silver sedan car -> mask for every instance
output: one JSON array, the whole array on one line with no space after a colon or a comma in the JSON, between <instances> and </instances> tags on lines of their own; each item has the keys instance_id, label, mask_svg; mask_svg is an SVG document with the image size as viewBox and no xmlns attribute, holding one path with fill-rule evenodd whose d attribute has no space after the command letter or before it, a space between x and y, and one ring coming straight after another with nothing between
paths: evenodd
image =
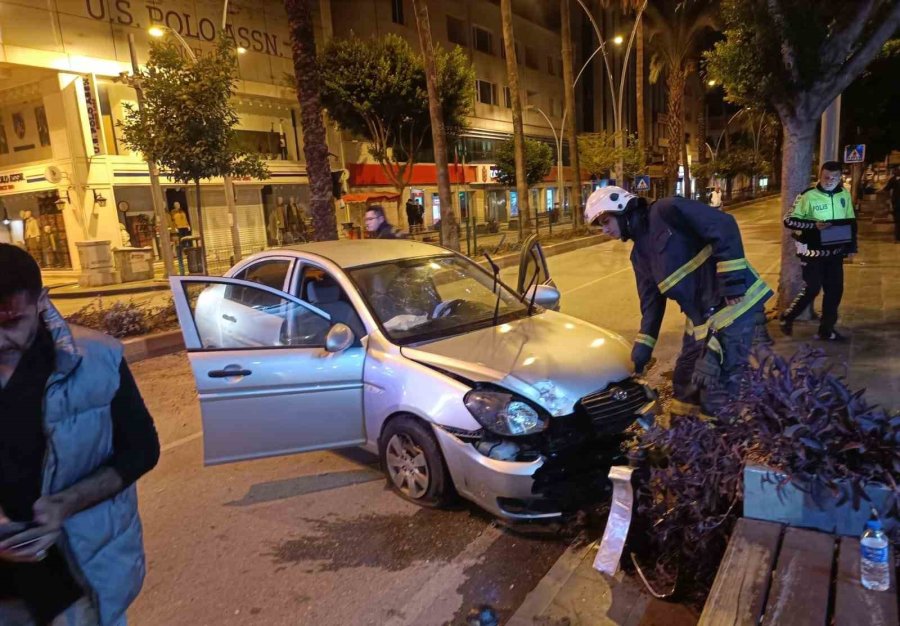
<instances>
[{"instance_id":1,"label":"silver sedan car","mask_svg":"<svg viewBox=\"0 0 900 626\"><path fill-rule=\"evenodd\" d=\"M553 310L560 300L539 245L529 241L522 254L517 290L506 286L493 272L450 250L409 240L348 240L314 243L262 252L240 262L222 277L171 277L172 289L202 408L205 463L211 464L359 445L379 455L390 486L401 496L423 506L439 506L458 494L500 517L512 520L559 517L582 496L604 492L609 465L621 462L622 431L638 419L652 420L656 396L642 381L632 376L629 345L619 335Z\"/></svg>"}]
</instances>

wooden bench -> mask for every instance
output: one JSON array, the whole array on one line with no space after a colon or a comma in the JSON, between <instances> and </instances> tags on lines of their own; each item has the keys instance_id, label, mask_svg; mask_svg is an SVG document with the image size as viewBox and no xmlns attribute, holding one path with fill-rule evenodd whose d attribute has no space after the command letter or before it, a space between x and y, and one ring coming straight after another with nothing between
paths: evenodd
<instances>
[{"instance_id":1,"label":"wooden bench","mask_svg":"<svg viewBox=\"0 0 900 626\"><path fill-rule=\"evenodd\" d=\"M700 626L856 626L898 626L898 600L895 573L891 554L891 589L883 592L870 591L862 587L859 576L859 539L836 536L810 530L783 526L775 523L743 518L737 522L700 619Z\"/></svg>"}]
</instances>

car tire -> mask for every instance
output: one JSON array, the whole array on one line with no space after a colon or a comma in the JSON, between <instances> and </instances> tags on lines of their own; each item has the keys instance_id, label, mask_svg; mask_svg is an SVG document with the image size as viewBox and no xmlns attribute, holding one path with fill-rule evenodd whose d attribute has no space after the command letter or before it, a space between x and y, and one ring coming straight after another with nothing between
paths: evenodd
<instances>
[{"instance_id":1,"label":"car tire","mask_svg":"<svg viewBox=\"0 0 900 626\"><path fill-rule=\"evenodd\" d=\"M429 425L411 416L400 416L391 420L383 430L379 443L379 449L382 467L386 476L388 486L401 497L423 507L437 508L448 505L454 499L455 493L443 455Z\"/></svg>"}]
</instances>

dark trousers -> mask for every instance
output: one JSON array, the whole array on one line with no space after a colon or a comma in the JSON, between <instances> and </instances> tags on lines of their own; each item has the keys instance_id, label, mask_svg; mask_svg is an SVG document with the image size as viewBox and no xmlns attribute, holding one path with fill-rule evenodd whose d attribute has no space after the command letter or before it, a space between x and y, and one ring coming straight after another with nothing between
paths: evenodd
<instances>
[{"instance_id":1,"label":"dark trousers","mask_svg":"<svg viewBox=\"0 0 900 626\"><path fill-rule=\"evenodd\" d=\"M722 347L722 360L718 383L710 387L697 388L691 380L698 360L701 356L706 339L695 339L692 334L684 333L681 353L677 358L672 378L674 400L671 413L675 415L686 415L699 410L702 415L709 416L715 415L729 399L734 397L738 392L743 374L749 361L749 356L757 326L765 323L765 316L759 309L752 309L725 328L718 331L717 336Z\"/></svg>"},{"instance_id":2,"label":"dark trousers","mask_svg":"<svg viewBox=\"0 0 900 626\"><path fill-rule=\"evenodd\" d=\"M812 303L820 291L824 291L819 330L819 335L823 337L829 336L833 330L838 318L838 309L843 295L843 256L838 255L829 257L803 258L801 262L804 287L784 314L784 319L793 320Z\"/></svg>"}]
</instances>

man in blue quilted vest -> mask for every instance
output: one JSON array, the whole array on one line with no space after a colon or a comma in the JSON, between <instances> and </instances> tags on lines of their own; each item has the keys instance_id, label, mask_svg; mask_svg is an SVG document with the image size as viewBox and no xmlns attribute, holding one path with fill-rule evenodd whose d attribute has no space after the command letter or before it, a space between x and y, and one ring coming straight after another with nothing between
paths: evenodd
<instances>
[{"instance_id":1,"label":"man in blue quilted vest","mask_svg":"<svg viewBox=\"0 0 900 626\"><path fill-rule=\"evenodd\" d=\"M145 569L142 533L134 481L154 467L160 455L156 429L125 361L121 344L105 334L68 325L50 303L37 264L23 249L0 243L0 624L10 626L50 624L54 626L119 626L125 624L125 611L141 590Z\"/></svg>"}]
</instances>

